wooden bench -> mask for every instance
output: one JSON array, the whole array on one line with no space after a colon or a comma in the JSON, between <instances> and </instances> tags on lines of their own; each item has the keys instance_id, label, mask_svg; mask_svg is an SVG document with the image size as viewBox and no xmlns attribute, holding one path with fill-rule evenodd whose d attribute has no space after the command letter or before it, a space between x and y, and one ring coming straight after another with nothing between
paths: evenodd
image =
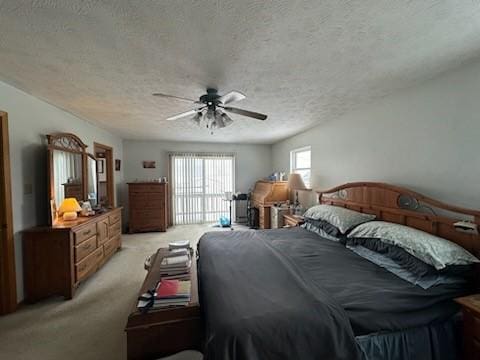
<instances>
[{"instance_id":1,"label":"wooden bench","mask_svg":"<svg viewBox=\"0 0 480 360\"><path fill-rule=\"evenodd\" d=\"M125 329L127 336L127 356L129 360L149 360L173 354L185 350L201 350L202 328L198 295L196 257L193 253L190 275L191 283L191 302L186 306L173 308L151 309L146 313L138 312L136 300ZM160 249L152 257L147 275L139 292L139 296L154 287L160 279L160 264L169 249Z\"/></svg>"}]
</instances>

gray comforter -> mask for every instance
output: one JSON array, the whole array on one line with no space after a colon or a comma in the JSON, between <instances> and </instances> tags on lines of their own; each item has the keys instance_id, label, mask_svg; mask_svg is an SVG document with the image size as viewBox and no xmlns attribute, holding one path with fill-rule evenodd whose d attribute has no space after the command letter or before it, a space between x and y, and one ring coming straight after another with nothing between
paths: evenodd
<instances>
[{"instance_id":1,"label":"gray comforter","mask_svg":"<svg viewBox=\"0 0 480 360\"><path fill-rule=\"evenodd\" d=\"M357 347L346 313L322 287L314 286L297 271L296 266L258 232L214 232L206 234L201 238L199 245L199 273L201 304L207 325L206 338L205 358L210 360L271 359L345 359L354 360L359 358Z\"/></svg>"},{"instance_id":2,"label":"gray comforter","mask_svg":"<svg viewBox=\"0 0 480 360\"><path fill-rule=\"evenodd\" d=\"M299 228L287 230L279 230L232 232L210 232L201 237L199 244L199 269L200 299L206 327L205 358L209 360L274 359L344 359L355 360L361 357L355 341L355 336L374 332L399 330L426 324L449 317L456 309L450 300L454 296L461 294L463 290L455 286L434 288L427 291L412 285L381 268L365 260L341 245Z\"/></svg>"}]
</instances>

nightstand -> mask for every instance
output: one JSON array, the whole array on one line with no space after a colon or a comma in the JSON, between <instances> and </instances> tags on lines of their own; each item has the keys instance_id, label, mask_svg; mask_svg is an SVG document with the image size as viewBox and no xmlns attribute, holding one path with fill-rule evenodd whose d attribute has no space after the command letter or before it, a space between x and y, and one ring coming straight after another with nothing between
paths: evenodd
<instances>
[{"instance_id":1,"label":"nightstand","mask_svg":"<svg viewBox=\"0 0 480 360\"><path fill-rule=\"evenodd\" d=\"M296 227L301 225L304 223L304 219L302 216L289 214L284 214L283 217L284 223L284 227Z\"/></svg>"},{"instance_id":2,"label":"nightstand","mask_svg":"<svg viewBox=\"0 0 480 360\"><path fill-rule=\"evenodd\" d=\"M480 359L480 294L473 295L455 299L456 302L462 306L463 320L463 329L464 353L463 359L468 360Z\"/></svg>"}]
</instances>

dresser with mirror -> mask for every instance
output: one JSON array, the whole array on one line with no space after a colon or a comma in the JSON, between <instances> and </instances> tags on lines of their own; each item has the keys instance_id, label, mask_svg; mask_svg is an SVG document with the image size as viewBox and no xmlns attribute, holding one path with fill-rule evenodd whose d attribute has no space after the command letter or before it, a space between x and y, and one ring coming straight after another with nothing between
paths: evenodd
<instances>
[{"instance_id":1,"label":"dresser with mirror","mask_svg":"<svg viewBox=\"0 0 480 360\"><path fill-rule=\"evenodd\" d=\"M58 295L70 300L74 295L75 289L109 260L121 246L121 232L122 228L121 207L100 207L98 199L98 184L97 159L87 152L87 146L76 135L67 133L47 134L47 151L48 155L47 170L48 187L46 195L49 201L48 212L49 224L28 229L23 232L23 253L25 296L25 302L34 302L47 297Z\"/></svg>"}]
</instances>

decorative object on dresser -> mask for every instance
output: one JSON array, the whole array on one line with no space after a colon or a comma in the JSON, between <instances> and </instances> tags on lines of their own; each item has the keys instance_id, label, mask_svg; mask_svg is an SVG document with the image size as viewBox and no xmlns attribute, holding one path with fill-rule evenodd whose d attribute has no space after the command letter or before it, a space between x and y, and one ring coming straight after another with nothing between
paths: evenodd
<instances>
[{"instance_id":1,"label":"decorative object on dresser","mask_svg":"<svg viewBox=\"0 0 480 360\"><path fill-rule=\"evenodd\" d=\"M480 293L475 295L468 296L455 299L456 302L461 305L463 316L463 334L464 350L463 359L468 360L476 360L480 358Z\"/></svg>"},{"instance_id":2,"label":"decorative object on dresser","mask_svg":"<svg viewBox=\"0 0 480 360\"><path fill-rule=\"evenodd\" d=\"M60 295L69 300L74 296L74 292L79 283L99 269L121 246L121 208L108 210L103 214L90 217L80 217L73 221L64 221L58 218L54 226L42 226L29 229L23 232L23 240L25 296L26 302L34 302L49 296Z\"/></svg>"},{"instance_id":3,"label":"decorative object on dresser","mask_svg":"<svg viewBox=\"0 0 480 360\"><path fill-rule=\"evenodd\" d=\"M63 216L63 220L66 221L76 220L78 215L76 214L80 211L82 211L82 209L79 204L75 198L65 198L62 203L58 210L58 214Z\"/></svg>"},{"instance_id":4,"label":"decorative object on dresser","mask_svg":"<svg viewBox=\"0 0 480 360\"><path fill-rule=\"evenodd\" d=\"M283 217L284 227L288 228L292 227L296 227L302 225L305 221L303 217L298 215L292 214L284 214Z\"/></svg>"},{"instance_id":5,"label":"decorative object on dresser","mask_svg":"<svg viewBox=\"0 0 480 360\"><path fill-rule=\"evenodd\" d=\"M136 182L132 183L128 183L129 199L129 233L153 231L166 231L168 224L168 183L164 182Z\"/></svg>"},{"instance_id":6,"label":"decorative object on dresser","mask_svg":"<svg viewBox=\"0 0 480 360\"><path fill-rule=\"evenodd\" d=\"M306 187L302 178L300 174L294 173L293 173L289 175L288 182L288 189L291 191L295 191L294 210L298 216L301 212L301 208L300 203L298 197L298 190L306 190Z\"/></svg>"},{"instance_id":7,"label":"decorative object on dresser","mask_svg":"<svg viewBox=\"0 0 480 360\"><path fill-rule=\"evenodd\" d=\"M271 227L270 220L271 220L270 207L275 204L279 204L288 201L288 190L286 181L276 181L260 180L256 182L254 189L251 194L251 204L253 207L258 209L259 217L259 229L268 229Z\"/></svg>"},{"instance_id":8,"label":"decorative object on dresser","mask_svg":"<svg viewBox=\"0 0 480 360\"><path fill-rule=\"evenodd\" d=\"M127 335L127 359L132 360L140 360L155 359L189 349L201 349L202 327L198 294L196 257L192 256L189 278L191 286L190 291L190 299L188 305L168 308L153 308L143 314L137 307L136 301L128 318L125 330ZM139 293L139 297L154 288L161 278L161 264L163 260L169 253L169 249L160 249L150 259L148 273Z\"/></svg>"}]
</instances>

